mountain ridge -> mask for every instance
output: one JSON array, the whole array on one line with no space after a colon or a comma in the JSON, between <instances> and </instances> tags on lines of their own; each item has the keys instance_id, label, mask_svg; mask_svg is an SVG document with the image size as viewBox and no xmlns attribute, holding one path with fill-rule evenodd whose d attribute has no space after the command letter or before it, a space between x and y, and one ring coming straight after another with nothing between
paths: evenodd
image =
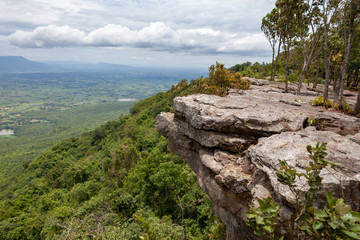
<instances>
[{"instance_id":1,"label":"mountain ridge","mask_svg":"<svg viewBox=\"0 0 360 240\"><path fill-rule=\"evenodd\" d=\"M61 62L55 61L43 62L33 61L26 58L22 56L0 56L0 74L23 73L38 73L61 72L120 72L135 71L141 69L141 68L129 65L115 64L103 62L95 63L73 62Z\"/></svg>"},{"instance_id":2,"label":"mountain ridge","mask_svg":"<svg viewBox=\"0 0 360 240\"><path fill-rule=\"evenodd\" d=\"M20 73L41 72L47 72L57 70L52 67L48 65L42 63L29 60L21 56L0 56L0 73Z\"/></svg>"}]
</instances>

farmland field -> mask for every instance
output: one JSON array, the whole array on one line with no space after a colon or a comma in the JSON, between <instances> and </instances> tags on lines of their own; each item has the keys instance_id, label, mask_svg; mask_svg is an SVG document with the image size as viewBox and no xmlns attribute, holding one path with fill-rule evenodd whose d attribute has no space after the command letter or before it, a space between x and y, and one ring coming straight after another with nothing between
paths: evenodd
<instances>
[{"instance_id":1,"label":"farmland field","mask_svg":"<svg viewBox=\"0 0 360 240\"><path fill-rule=\"evenodd\" d=\"M22 170L24 164L26 165L49 147L59 141L71 137L80 136L83 132L90 131L102 124L128 113L130 108L136 101L153 95L158 92L167 90L184 77L190 77L192 75L174 71L156 72L141 72L109 73L37 73L15 74L0 74L0 189L10 183L14 176ZM198 72L193 74L198 77Z\"/></svg>"}]
</instances>

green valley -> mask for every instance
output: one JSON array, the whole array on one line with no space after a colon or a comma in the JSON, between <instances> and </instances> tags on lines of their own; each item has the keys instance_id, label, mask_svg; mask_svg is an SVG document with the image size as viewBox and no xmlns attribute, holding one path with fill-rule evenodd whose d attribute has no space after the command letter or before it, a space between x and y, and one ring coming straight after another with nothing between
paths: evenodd
<instances>
[{"instance_id":1,"label":"green valley","mask_svg":"<svg viewBox=\"0 0 360 240\"><path fill-rule=\"evenodd\" d=\"M0 147L1 151L0 156L0 188L8 184L11 179L22 170L22 165L28 163L46 149L58 141L67 138L81 135L84 131L88 131L110 120L115 120L122 114L127 114L134 102L111 102L107 103L89 104L61 110L35 110L25 111L19 116L15 116L12 120L15 122L9 126L14 131L14 135L0 136Z\"/></svg>"},{"instance_id":2,"label":"green valley","mask_svg":"<svg viewBox=\"0 0 360 240\"><path fill-rule=\"evenodd\" d=\"M138 102L130 109L130 114L109 122L91 131L83 133L80 137L69 138L49 148L28 164L23 164L21 171L9 185L4 187L0 195L0 239L148 239L182 239L186 228L186 239L224 239L225 235L224 226L212 213L209 199L199 187L195 174L184 161L169 151L167 140L158 133L154 127L155 118L160 112L171 111L172 99L180 95L209 91L219 87L211 85L208 77L188 82L184 80L170 90Z\"/></svg>"},{"instance_id":3,"label":"green valley","mask_svg":"<svg viewBox=\"0 0 360 240\"><path fill-rule=\"evenodd\" d=\"M151 96L158 92L166 90L182 76L190 76L195 74L177 70L164 70L160 72L148 69L138 69L135 73L129 70L121 72L74 72L42 73L0 74L0 190L8 184L22 171L22 165L26 165L53 144L63 139L80 136L83 132L92 130L96 127L129 112L130 107L138 100Z\"/></svg>"}]
</instances>

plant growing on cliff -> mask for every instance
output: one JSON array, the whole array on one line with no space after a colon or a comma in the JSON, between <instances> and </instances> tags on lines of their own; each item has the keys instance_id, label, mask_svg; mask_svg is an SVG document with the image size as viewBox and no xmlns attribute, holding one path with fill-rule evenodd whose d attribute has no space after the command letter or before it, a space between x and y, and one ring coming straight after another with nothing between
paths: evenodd
<instances>
[{"instance_id":1,"label":"plant growing on cliff","mask_svg":"<svg viewBox=\"0 0 360 240\"><path fill-rule=\"evenodd\" d=\"M262 237L266 239L275 239L276 235L275 234L275 228L279 219L280 206L275 203L269 196L264 202L260 199L258 200L259 206L258 208L250 207L250 211L247 214L247 224L254 229L255 234ZM282 237L279 239L281 240L284 238Z\"/></svg>"},{"instance_id":2,"label":"plant growing on cliff","mask_svg":"<svg viewBox=\"0 0 360 240\"><path fill-rule=\"evenodd\" d=\"M342 100L341 104L335 101L332 103L329 99L325 99L321 96L317 96L312 102L312 105L315 106L324 106L325 108L329 108L333 107L334 109L339 110L346 114L352 114L353 112L354 111L350 108L345 99Z\"/></svg>"},{"instance_id":3,"label":"plant growing on cliff","mask_svg":"<svg viewBox=\"0 0 360 240\"><path fill-rule=\"evenodd\" d=\"M287 233L289 239L303 239L305 235L307 239L360 239L360 213L351 210L350 206L346 204L343 198L335 199L329 191L327 194L327 203L322 209L317 207L314 203L318 200L320 195L325 192L322 183L322 178L320 175L321 170L326 167L334 168L337 164L326 160L327 153L326 144L318 142L315 147L307 146L307 150L310 158L309 165L305 170L305 173L299 173L285 161L279 160L281 166L279 171L276 173L279 182L289 187L295 198L295 206L290 220L284 224L288 226ZM256 235L265 237L267 239L282 239L275 230L279 220L281 208L271 198L267 198L264 202L259 200L259 208L251 207L247 214L247 225L253 228ZM303 176L307 181L309 188L304 194L300 189L295 180Z\"/></svg>"},{"instance_id":4,"label":"plant growing on cliff","mask_svg":"<svg viewBox=\"0 0 360 240\"><path fill-rule=\"evenodd\" d=\"M323 98L325 97L319 96L317 97L312 101L312 105L315 106L323 106L327 108L333 107L332 106L332 104L330 100L328 99Z\"/></svg>"},{"instance_id":5,"label":"plant growing on cliff","mask_svg":"<svg viewBox=\"0 0 360 240\"><path fill-rule=\"evenodd\" d=\"M240 72L231 72L225 68L223 64L216 62L216 64L209 67L209 76L204 78L203 76L195 80L188 82L184 79L176 86L172 86L171 91L175 96L184 96L192 94L211 94L221 96L227 96L229 89L238 89L247 90L250 88L250 84L247 80L243 79Z\"/></svg>"},{"instance_id":6,"label":"plant growing on cliff","mask_svg":"<svg viewBox=\"0 0 360 240\"><path fill-rule=\"evenodd\" d=\"M209 78L204 78L202 77L198 79L196 84L194 88L194 93L198 93L211 94L222 96L226 96L228 92L231 88L237 89L241 89L245 90L249 89L250 85L247 80L241 79L241 74L237 72L233 73L225 69L224 64L216 62L216 65L211 65L209 68Z\"/></svg>"}]
</instances>

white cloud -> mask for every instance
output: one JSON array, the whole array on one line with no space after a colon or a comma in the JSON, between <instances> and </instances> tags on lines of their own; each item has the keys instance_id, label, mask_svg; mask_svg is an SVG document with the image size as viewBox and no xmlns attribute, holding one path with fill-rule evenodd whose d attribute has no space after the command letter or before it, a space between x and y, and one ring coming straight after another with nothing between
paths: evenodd
<instances>
[{"instance_id":1,"label":"white cloud","mask_svg":"<svg viewBox=\"0 0 360 240\"><path fill-rule=\"evenodd\" d=\"M260 30L261 18L273 8L276 0L195 0L63 0L0 0L0 50L2 54L13 55L22 55L40 60L76 57L85 61L111 61L115 62L120 59L134 63L146 62L146 57L156 59L157 63L168 64L193 63L200 64L204 62L231 59L231 63L245 60L256 61L269 61L271 54L270 47ZM131 57L137 55L137 60ZM69 56L68 52L73 53Z\"/></svg>"},{"instance_id":2,"label":"white cloud","mask_svg":"<svg viewBox=\"0 0 360 240\"><path fill-rule=\"evenodd\" d=\"M87 33L81 30L66 25L62 26L51 25L42 27L38 27L32 31L27 32L19 30L9 36L9 40L12 45L25 48L44 48L73 46L94 47L123 47L151 49L156 51L206 53L236 53L240 54L246 52L268 50L268 44L265 38L262 34L249 34L239 35L232 33L217 31L210 28L175 29L162 22L153 22L139 29L131 29L126 26L110 24Z\"/></svg>"},{"instance_id":3,"label":"white cloud","mask_svg":"<svg viewBox=\"0 0 360 240\"><path fill-rule=\"evenodd\" d=\"M86 18L88 13L92 11L98 11L103 9L102 5L90 0L23 0L19 1L9 0L0 0L0 25L6 23L10 24L13 28L21 26L30 26L47 25L58 24L64 22L68 23L77 21L76 19Z\"/></svg>"},{"instance_id":4,"label":"white cloud","mask_svg":"<svg viewBox=\"0 0 360 240\"><path fill-rule=\"evenodd\" d=\"M33 32L27 32L20 30L16 31L14 34L10 35L9 39L12 44L20 47L31 48L39 48L68 46L72 46L83 45L83 41L86 37L85 33L77 29L72 28L66 25L62 26L48 25L50 26L36 28Z\"/></svg>"}]
</instances>

